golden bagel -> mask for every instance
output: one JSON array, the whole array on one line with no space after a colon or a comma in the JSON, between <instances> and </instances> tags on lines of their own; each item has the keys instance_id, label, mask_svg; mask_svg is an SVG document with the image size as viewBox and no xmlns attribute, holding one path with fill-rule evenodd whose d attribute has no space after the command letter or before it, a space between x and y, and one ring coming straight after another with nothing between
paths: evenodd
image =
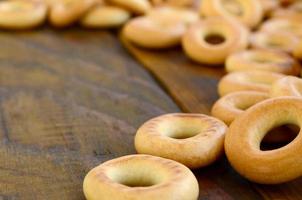
<instances>
[{"instance_id":1,"label":"golden bagel","mask_svg":"<svg viewBox=\"0 0 302 200\"><path fill-rule=\"evenodd\" d=\"M237 1L231 0L202 0L201 3L200 10L200 14L203 16L207 17L216 16L220 16L224 17L238 20L249 27L253 28L254 27L258 25L262 19L263 15L263 11L262 6L260 2L260 0L235 0Z\"/></svg>"},{"instance_id":2,"label":"golden bagel","mask_svg":"<svg viewBox=\"0 0 302 200\"><path fill-rule=\"evenodd\" d=\"M109 3L113 5L119 6L124 8L135 14L146 14L151 8L151 3L147 0L108 0Z\"/></svg>"},{"instance_id":3,"label":"golden bagel","mask_svg":"<svg viewBox=\"0 0 302 200\"><path fill-rule=\"evenodd\" d=\"M123 32L124 37L133 43L139 46L147 48L156 49L167 48L175 46L180 44L182 35L184 34L187 29L185 23L177 21L165 20L161 20L151 17L145 16L143 17L138 17L129 21L124 27Z\"/></svg>"},{"instance_id":4,"label":"golden bagel","mask_svg":"<svg viewBox=\"0 0 302 200\"><path fill-rule=\"evenodd\" d=\"M280 18L274 18L264 22L261 26L260 30L262 31L275 32L286 32L290 34L292 34L300 38L302 38L302 24L301 22L297 20L293 20Z\"/></svg>"},{"instance_id":5,"label":"golden bagel","mask_svg":"<svg viewBox=\"0 0 302 200\"><path fill-rule=\"evenodd\" d=\"M224 123L217 119L212 117L200 114L167 114L152 119L143 124L138 130L135 139L135 147L138 153L148 154L163 157L177 161L185 165L190 168L197 168L206 166L217 160L223 153L223 149L224 135L228 127Z\"/></svg>"},{"instance_id":6,"label":"golden bagel","mask_svg":"<svg viewBox=\"0 0 302 200\"><path fill-rule=\"evenodd\" d=\"M98 0L54 0L50 5L49 21L53 26L60 27L68 26L74 23L78 20L91 8L98 3Z\"/></svg>"},{"instance_id":7,"label":"golden bagel","mask_svg":"<svg viewBox=\"0 0 302 200\"><path fill-rule=\"evenodd\" d=\"M251 35L251 40L250 38L251 46L254 48L266 49L270 50L283 51L288 53L292 53L294 49L298 42L298 38L293 34L286 32L278 32L260 31L262 32L257 32Z\"/></svg>"},{"instance_id":8,"label":"golden bagel","mask_svg":"<svg viewBox=\"0 0 302 200\"><path fill-rule=\"evenodd\" d=\"M270 15L271 12L275 10L279 7L279 5L278 1L274 0L260 0L260 4L261 3L264 14L265 15L267 16Z\"/></svg>"},{"instance_id":9,"label":"golden bagel","mask_svg":"<svg viewBox=\"0 0 302 200\"><path fill-rule=\"evenodd\" d=\"M112 6L104 5L98 5L100 6L96 6L89 11L80 21L81 25L85 27L94 28L109 28L118 27L122 25L127 22L130 18L130 16L131 16L129 12L121 8Z\"/></svg>"},{"instance_id":10,"label":"golden bagel","mask_svg":"<svg viewBox=\"0 0 302 200\"><path fill-rule=\"evenodd\" d=\"M192 25L183 37L182 41L182 45L186 55L197 62L209 64L222 64L225 60L227 56L235 52L240 51L244 49L248 46L248 37L249 33L247 29L236 22L232 22L224 19L220 17L211 17Z\"/></svg>"},{"instance_id":11,"label":"golden bagel","mask_svg":"<svg viewBox=\"0 0 302 200\"><path fill-rule=\"evenodd\" d=\"M301 65L297 61L287 54L286 53L257 49L251 49L253 50L248 50L232 54L227 59L225 64L227 72L242 71L250 71L257 70L275 72L284 74L289 75L299 75L301 70Z\"/></svg>"},{"instance_id":12,"label":"golden bagel","mask_svg":"<svg viewBox=\"0 0 302 200\"><path fill-rule=\"evenodd\" d=\"M212 116L213 116L221 120L228 125L229 125L240 115L247 109L252 106L256 104L269 98L269 95L266 93L254 91L240 91L238 92L234 92L229 94L222 97L217 101L215 103L212 108L211 112Z\"/></svg>"},{"instance_id":13,"label":"golden bagel","mask_svg":"<svg viewBox=\"0 0 302 200\"><path fill-rule=\"evenodd\" d=\"M152 2L155 6L162 5L177 6L191 6L193 4L194 0L152 0Z\"/></svg>"},{"instance_id":14,"label":"golden bagel","mask_svg":"<svg viewBox=\"0 0 302 200\"><path fill-rule=\"evenodd\" d=\"M225 141L225 149L227 157L234 169L244 177L251 181L262 184L277 184L286 182L294 179L302 175L302 162L301 158L302 152L302 136L301 131L293 141L287 145L277 149L266 151L259 150L261 141L269 130L270 130L281 125L290 124L295 124L301 128L302 124L302 98L292 97L280 97L277 98L266 100L250 108L232 123L227 133Z\"/></svg>"},{"instance_id":15,"label":"golden bagel","mask_svg":"<svg viewBox=\"0 0 302 200\"><path fill-rule=\"evenodd\" d=\"M220 96L223 96L230 93L238 91L256 91L268 93L270 89L272 83L277 80L284 77L285 76L279 73L278 73L262 71L241 71L237 72L233 72L226 75L222 78L218 84L218 92Z\"/></svg>"},{"instance_id":16,"label":"golden bagel","mask_svg":"<svg viewBox=\"0 0 302 200\"><path fill-rule=\"evenodd\" d=\"M148 155L129 155L105 162L91 170L86 176L84 180L83 187L84 193L87 200L138 200L153 200L157 199L174 200L196 200L198 196L199 190L198 182L192 172L188 168L181 164L171 160Z\"/></svg>"},{"instance_id":17,"label":"golden bagel","mask_svg":"<svg viewBox=\"0 0 302 200\"><path fill-rule=\"evenodd\" d=\"M300 42L296 45L294 50L293 53L294 57L296 57L298 59L302 60L302 40L300 40Z\"/></svg>"},{"instance_id":18,"label":"golden bagel","mask_svg":"<svg viewBox=\"0 0 302 200\"><path fill-rule=\"evenodd\" d=\"M170 21L177 21L185 23L187 25L189 25L198 21L199 19L199 15L195 12L189 9L185 8L174 7L170 7L164 6L166 7L160 7L152 9L147 13L148 17L154 18L159 20Z\"/></svg>"},{"instance_id":19,"label":"golden bagel","mask_svg":"<svg viewBox=\"0 0 302 200\"><path fill-rule=\"evenodd\" d=\"M270 96L272 97L287 96L291 96L302 97L302 79L292 76L287 76L281 79L280 79L273 83L270 92Z\"/></svg>"},{"instance_id":20,"label":"golden bagel","mask_svg":"<svg viewBox=\"0 0 302 200\"><path fill-rule=\"evenodd\" d=\"M45 20L47 12L47 8L45 4L41 2L37 2L20 0L12 0L10 1L1 1L0 4L0 28L11 29L26 29L35 27L43 23Z\"/></svg>"}]
</instances>

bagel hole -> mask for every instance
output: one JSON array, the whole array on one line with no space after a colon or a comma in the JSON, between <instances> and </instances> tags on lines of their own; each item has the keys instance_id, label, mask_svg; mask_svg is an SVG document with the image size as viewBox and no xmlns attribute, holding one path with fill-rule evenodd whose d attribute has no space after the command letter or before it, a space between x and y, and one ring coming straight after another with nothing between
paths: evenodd
<instances>
[{"instance_id":1,"label":"bagel hole","mask_svg":"<svg viewBox=\"0 0 302 200\"><path fill-rule=\"evenodd\" d=\"M286 124L284 125L278 126L273 128L269 130L261 142L260 146L260 150L265 151L267 151L277 149L285 146L293 141L297 136L300 131L300 127L294 124Z\"/></svg>"},{"instance_id":2,"label":"bagel hole","mask_svg":"<svg viewBox=\"0 0 302 200\"><path fill-rule=\"evenodd\" d=\"M185 139L193 137L199 134L203 131L205 127L202 127L200 123L200 120L192 119L188 120L184 119L171 119L171 120L164 123L159 127L161 133L162 133L166 136L175 139Z\"/></svg>"},{"instance_id":3,"label":"bagel hole","mask_svg":"<svg viewBox=\"0 0 302 200\"><path fill-rule=\"evenodd\" d=\"M206 42L212 45L217 45L221 44L225 42L225 37L223 35L216 33L209 33L211 34L207 34L204 39L205 39Z\"/></svg>"},{"instance_id":4,"label":"bagel hole","mask_svg":"<svg viewBox=\"0 0 302 200\"><path fill-rule=\"evenodd\" d=\"M223 6L226 11L231 14L237 16L242 16L243 14L243 8L241 4L236 0L223 0L222 3Z\"/></svg>"},{"instance_id":5,"label":"bagel hole","mask_svg":"<svg viewBox=\"0 0 302 200\"><path fill-rule=\"evenodd\" d=\"M143 163L136 163L132 164L130 161L129 163L125 164L110 171L107 174L108 177L115 182L128 187L150 187L156 185L160 183L164 180L165 176L158 168L151 165L147 165ZM156 172L157 173L152 173L152 172Z\"/></svg>"}]
</instances>

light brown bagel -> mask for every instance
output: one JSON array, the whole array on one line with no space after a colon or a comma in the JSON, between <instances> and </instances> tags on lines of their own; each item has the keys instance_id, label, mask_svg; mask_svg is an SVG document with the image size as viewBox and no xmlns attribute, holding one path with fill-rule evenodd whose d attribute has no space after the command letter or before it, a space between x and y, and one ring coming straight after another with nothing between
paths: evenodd
<instances>
[{"instance_id":1,"label":"light brown bagel","mask_svg":"<svg viewBox=\"0 0 302 200\"><path fill-rule=\"evenodd\" d=\"M0 28L11 29L26 29L35 27L39 25L44 22L46 17L47 11L47 7L44 3L40 2L29 1L19 0L13 0L9 1L1 1L0 4Z\"/></svg>"},{"instance_id":2,"label":"light brown bagel","mask_svg":"<svg viewBox=\"0 0 302 200\"><path fill-rule=\"evenodd\" d=\"M154 18L159 20L172 21L179 21L189 25L198 21L199 19L198 13L186 8L172 7L164 6L166 7L160 7L152 9L147 13L148 17Z\"/></svg>"},{"instance_id":3,"label":"light brown bagel","mask_svg":"<svg viewBox=\"0 0 302 200\"><path fill-rule=\"evenodd\" d=\"M271 13L271 17L276 18L285 18L291 20L296 20L301 21L302 19L302 2L297 2L286 8L281 8L277 9Z\"/></svg>"},{"instance_id":4,"label":"light brown bagel","mask_svg":"<svg viewBox=\"0 0 302 200\"><path fill-rule=\"evenodd\" d=\"M300 42L296 45L294 50L293 53L294 57L298 59L302 60L302 40L300 40Z\"/></svg>"},{"instance_id":5,"label":"light brown bagel","mask_svg":"<svg viewBox=\"0 0 302 200\"><path fill-rule=\"evenodd\" d=\"M260 0L238 0L234 1L226 0L202 0L201 3L200 10L200 14L206 17L217 16L222 16L224 17L238 20L249 27L254 27L258 25L262 19L263 15L262 4L261 6Z\"/></svg>"},{"instance_id":6,"label":"light brown bagel","mask_svg":"<svg viewBox=\"0 0 302 200\"><path fill-rule=\"evenodd\" d=\"M151 9L151 2L150 4L149 0L107 0L110 4L122 7L126 9L135 14L140 14L138 15L145 14Z\"/></svg>"},{"instance_id":7,"label":"light brown bagel","mask_svg":"<svg viewBox=\"0 0 302 200\"><path fill-rule=\"evenodd\" d=\"M238 23L232 21L226 20L221 17L211 17L194 24L188 30L183 37L182 41L182 45L186 55L197 62L215 65L216 64L222 64L225 60L227 56L235 52L243 50L248 46L248 37L249 33L247 29ZM217 41L211 42L211 39L218 39L218 43Z\"/></svg>"},{"instance_id":8,"label":"light brown bagel","mask_svg":"<svg viewBox=\"0 0 302 200\"><path fill-rule=\"evenodd\" d=\"M86 14L88 10L98 3L98 0L54 0L50 3L50 7L49 20L52 25L58 27L63 27L68 26L74 23L78 20L85 14Z\"/></svg>"},{"instance_id":9,"label":"light brown bagel","mask_svg":"<svg viewBox=\"0 0 302 200\"><path fill-rule=\"evenodd\" d=\"M212 108L211 112L212 116L216 117L224 122L228 125L229 125L240 115L247 109L252 106L260 102L269 98L269 95L266 93L254 91L241 91L237 92L234 92L224 96L217 101L215 103Z\"/></svg>"},{"instance_id":10,"label":"light brown bagel","mask_svg":"<svg viewBox=\"0 0 302 200\"><path fill-rule=\"evenodd\" d=\"M206 166L217 160L223 153L223 145L224 137L227 127L222 121L212 117L200 114L182 114L179 113L175 114L168 114L157 117L150 120L145 123L139 128L135 137L135 147L138 153L154 155L174 160L183 164L190 168L197 168Z\"/></svg>"},{"instance_id":11,"label":"light brown bagel","mask_svg":"<svg viewBox=\"0 0 302 200\"><path fill-rule=\"evenodd\" d=\"M260 4L261 3L264 14L265 15L267 16L270 15L271 12L275 10L279 7L279 2L275 0L260 0Z\"/></svg>"},{"instance_id":12,"label":"light brown bagel","mask_svg":"<svg viewBox=\"0 0 302 200\"><path fill-rule=\"evenodd\" d=\"M108 161L92 169L86 176L84 180L83 187L84 193L87 200L138 200L155 200L159 199L170 200L195 200L198 198L199 188L197 180L191 171L183 165L174 161L158 157L147 155L130 155Z\"/></svg>"},{"instance_id":13,"label":"light brown bagel","mask_svg":"<svg viewBox=\"0 0 302 200\"><path fill-rule=\"evenodd\" d=\"M255 70L268 71L280 73L288 75L299 75L301 70L301 65L292 57L285 53L258 49L251 49L253 50L248 50L232 54L227 59L225 64L227 72L242 71L251 71Z\"/></svg>"},{"instance_id":14,"label":"light brown bagel","mask_svg":"<svg viewBox=\"0 0 302 200\"><path fill-rule=\"evenodd\" d=\"M296 20L284 19L278 18L274 18L269 20L268 20L263 23L260 29L261 31L276 32L286 32L292 34L300 38L302 38L302 24L300 21Z\"/></svg>"},{"instance_id":15,"label":"light brown bagel","mask_svg":"<svg viewBox=\"0 0 302 200\"><path fill-rule=\"evenodd\" d=\"M146 16L142 17L138 17L131 20L124 26L123 33L124 37L133 43L139 46L147 48L156 49L167 48L175 46L180 44L181 38L187 29L185 23L177 21L165 20L161 20Z\"/></svg>"},{"instance_id":16,"label":"light brown bagel","mask_svg":"<svg viewBox=\"0 0 302 200\"><path fill-rule=\"evenodd\" d=\"M287 96L291 96L302 97L302 79L292 76L287 76L283 78L278 80L273 83L270 92L270 96L272 97Z\"/></svg>"},{"instance_id":17,"label":"light brown bagel","mask_svg":"<svg viewBox=\"0 0 302 200\"><path fill-rule=\"evenodd\" d=\"M98 5L93 8L80 20L80 24L85 27L94 28L109 28L118 27L122 25L127 22L130 18L130 13L124 9L117 7L105 5Z\"/></svg>"},{"instance_id":18,"label":"light brown bagel","mask_svg":"<svg viewBox=\"0 0 302 200\"><path fill-rule=\"evenodd\" d=\"M226 136L225 143L225 148L227 157L234 169L247 179L254 182L264 184L276 184L286 182L294 179L302 175L302 162L301 158L302 152L302 137L301 130L297 137L289 144L281 148L268 151L264 151L260 150L260 145L261 141L267 132L273 128L282 125L291 123L296 125L301 128L302 124L302 99L294 97L280 97L264 101L250 108L232 123Z\"/></svg>"},{"instance_id":19,"label":"light brown bagel","mask_svg":"<svg viewBox=\"0 0 302 200\"><path fill-rule=\"evenodd\" d=\"M277 80L284 77L285 76L279 73L278 73L262 71L241 71L237 72L233 72L228 74L222 78L218 84L218 92L220 96L223 96L230 93L238 91L256 91L268 93L270 89L272 83Z\"/></svg>"},{"instance_id":20,"label":"light brown bagel","mask_svg":"<svg viewBox=\"0 0 302 200\"><path fill-rule=\"evenodd\" d=\"M162 7L162 5L177 6L189 6L193 5L194 0L151 0L154 5L157 6L161 5Z\"/></svg>"},{"instance_id":21,"label":"light brown bagel","mask_svg":"<svg viewBox=\"0 0 302 200\"><path fill-rule=\"evenodd\" d=\"M278 32L260 31L262 32L257 32L251 35L250 41L253 48L267 49L271 50L282 51L289 53L292 53L299 40L295 35L287 32Z\"/></svg>"}]
</instances>

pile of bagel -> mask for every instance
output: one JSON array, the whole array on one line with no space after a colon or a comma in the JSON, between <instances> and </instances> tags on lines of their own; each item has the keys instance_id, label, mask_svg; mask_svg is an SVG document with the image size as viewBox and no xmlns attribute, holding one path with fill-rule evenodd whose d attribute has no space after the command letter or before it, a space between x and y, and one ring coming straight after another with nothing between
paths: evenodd
<instances>
[{"instance_id":1,"label":"pile of bagel","mask_svg":"<svg viewBox=\"0 0 302 200\"><path fill-rule=\"evenodd\" d=\"M140 127L135 136L134 143L138 154L121 157L105 162L91 170L85 177L83 185L85 195L88 200L108 199L125 200L143 199L148 200L193 200L198 198L199 190L198 182L191 170L208 166L225 154L233 168L244 177L253 182L264 184L277 184L289 181L302 176L302 136L301 132L302 120L302 85L300 60L302 60L302 1L288 0L205 0L199 1L185 0L12 0L0 1L0 28L5 29L26 29L36 27L47 21L55 27L65 27L77 23L84 27L93 28L109 28L122 27L122 36L135 45L149 49L164 49L181 45L185 54L195 62L214 67L224 65L228 73L219 81L218 90L220 97L212 107L211 115L178 113L166 114L149 120ZM261 150L262 139L267 143L289 143L283 147L271 150ZM272 129L285 125L285 128L275 134L267 135Z\"/></svg>"}]
</instances>

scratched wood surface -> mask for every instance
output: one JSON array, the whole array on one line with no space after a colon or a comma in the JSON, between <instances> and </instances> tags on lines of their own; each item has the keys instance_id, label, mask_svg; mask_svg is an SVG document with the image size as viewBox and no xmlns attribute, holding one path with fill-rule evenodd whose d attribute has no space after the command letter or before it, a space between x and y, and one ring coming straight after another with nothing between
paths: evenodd
<instances>
[{"instance_id":1,"label":"scratched wood surface","mask_svg":"<svg viewBox=\"0 0 302 200\"><path fill-rule=\"evenodd\" d=\"M208 66L198 64L190 60L185 56L180 47L172 49L160 51L148 50L136 47L128 41L120 33L120 38L124 45L135 58L140 61L143 66L152 73L165 89L185 112L200 113L209 114L213 103L218 99L217 88L217 84L219 80L225 73L222 66L218 67ZM201 169L196 171L201 189L201 194L200 199L289 199L293 200L302 199L302 177L291 182L283 184L271 186L254 184L247 181L241 177L232 169L224 157L221 161L205 169Z\"/></svg>"}]
</instances>

